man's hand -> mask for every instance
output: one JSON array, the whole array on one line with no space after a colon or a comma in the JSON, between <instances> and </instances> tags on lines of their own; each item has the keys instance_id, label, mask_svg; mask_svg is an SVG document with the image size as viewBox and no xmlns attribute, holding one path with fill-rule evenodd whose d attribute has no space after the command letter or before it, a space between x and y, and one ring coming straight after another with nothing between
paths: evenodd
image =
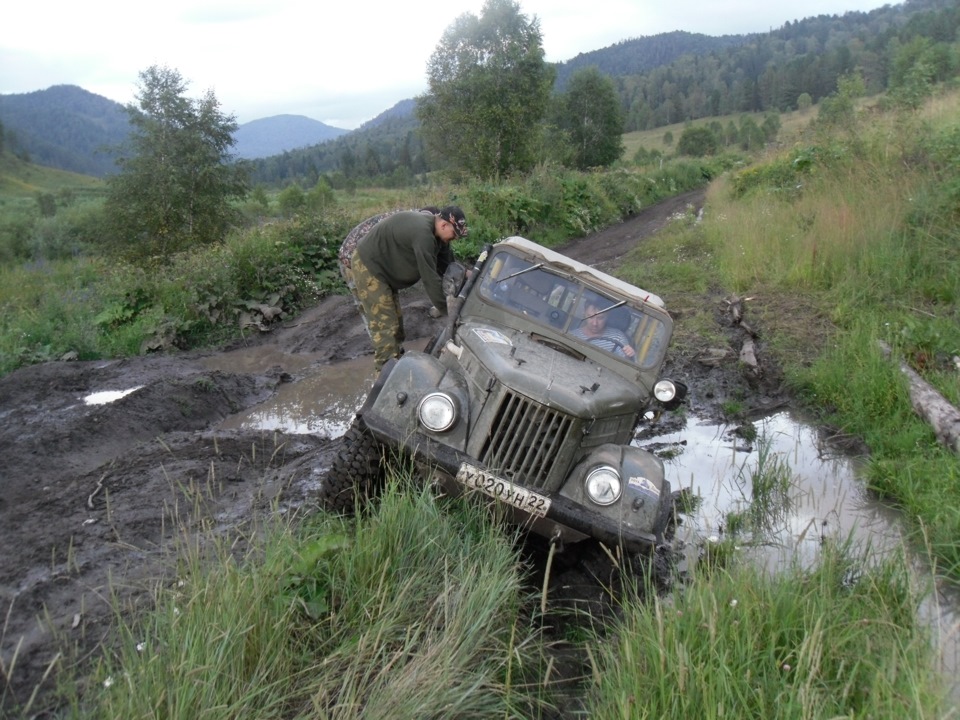
<instances>
[{"instance_id":1,"label":"man's hand","mask_svg":"<svg viewBox=\"0 0 960 720\"><path fill-rule=\"evenodd\" d=\"M446 313L442 313L440 310L433 306L429 307L429 313L430 317L435 318L441 317Z\"/></svg>"}]
</instances>

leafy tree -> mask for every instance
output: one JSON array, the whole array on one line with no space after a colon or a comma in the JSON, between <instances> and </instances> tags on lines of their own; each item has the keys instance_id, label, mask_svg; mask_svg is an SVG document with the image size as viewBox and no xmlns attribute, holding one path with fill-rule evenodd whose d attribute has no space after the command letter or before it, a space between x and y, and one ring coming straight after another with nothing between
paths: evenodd
<instances>
[{"instance_id":1,"label":"leafy tree","mask_svg":"<svg viewBox=\"0 0 960 720\"><path fill-rule=\"evenodd\" d=\"M817 120L820 126L842 128L851 130L856 121L856 110L855 101L865 93L865 86L862 77L857 73L850 73L837 78L837 91L821 102Z\"/></svg>"},{"instance_id":2,"label":"leafy tree","mask_svg":"<svg viewBox=\"0 0 960 720\"><path fill-rule=\"evenodd\" d=\"M695 157L702 157L716 154L719 148L719 141L716 135L709 127L701 125L685 127L677 143L676 151L680 155Z\"/></svg>"},{"instance_id":3,"label":"leafy tree","mask_svg":"<svg viewBox=\"0 0 960 720\"><path fill-rule=\"evenodd\" d=\"M639 166L652 166L656 165L662 161L663 155L661 151L654 149L649 150L641 146L636 151L632 161Z\"/></svg>"},{"instance_id":4,"label":"leafy tree","mask_svg":"<svg viewBox=\"0 0 960 720\"><path fill-rule=\"evenodd\" d=\"M277 200L278 206L282 214L287 217L291 217L302 210L305 206L307 201L306 195L300 186L294 183L283 189L278 195Z\"/></svg>"},{"instance_id":5,"label":"leafy tree","mask_svg":"<svg viewBox=\"0 0 960 720\"><path fill-rule=\"evenodd\" d=\"M152 66L139 74L138 105L131 104L126 107L132 127L130 139L120 148L119 173L109 178L106 211L113 242L119 250L134 257L164 257L198 243L210 243L220 240L235 217L230 200L245 196L247 185L243 167L231 164L229 152L237 125L233 116L223 115L211 90L195 101L185 97L187 84L177 71L164 67Z\"/></svg>"},{"instance_id":6,"label":"leafy tree","mask_svg":"<svg viewBox=\"0 0 960 720\"><path fill-rule=\"evenodd\" d=\"M766 134L751 116L742 116L739 129L739 144L740 148L746 151L754 151L763 147L766 142Z\"/></svg>"},{"instance_id":7,"label":"leafy tree","mask_svg":"<svg viewBox=\"0 0 960 720\"><path fill-rule=\"evenodd\" d=\"M567 133L573 149L573 164L579 169L607 166L619 159L624 149L622 138L624 123L616 88L610 77L602 75L596 67L591 66L578 71L569 80L567 91L558 97L555 104L555 125Z\"/></svg>"},{"instance_id":8,"label":"leafy tree","mask_svg":"<svg viewBox=\"0 0 960 720\"><path fill-rule=\"evenodd\" d=\"M428 92L419 98L417 110L432 166L469 172L482 177L499 177L515 171L524 171L533 167L540 122L546 114L554 75L553 67L545 63L539 21L521 14L519 3L512 0L486 0L479 18L471 13L462 14L444 33L428 64Z\"/></svg>"},{"instance_id":9,"label":"leafy tree","mask_svg":"<svg viewBox=\"0 0 960 720\"><path fill-rule=\"evenodd\" d=\"M764 115L764 120L761 126L766 142L775 142L781 128L781 124L780 115L775 112L769 112Z\"/></svg>"}]
</instances>

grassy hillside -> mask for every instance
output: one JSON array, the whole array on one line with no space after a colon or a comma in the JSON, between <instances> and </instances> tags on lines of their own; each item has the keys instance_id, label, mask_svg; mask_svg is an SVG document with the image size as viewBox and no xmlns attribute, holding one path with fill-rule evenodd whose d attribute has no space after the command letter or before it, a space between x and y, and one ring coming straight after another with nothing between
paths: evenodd
<instances>
[{"instance_id":1,"label":"grassy hillside","mask_svg":"<svg viewBox=\"0 0 960 720\"><path fill-rule=\"evenodd\" d=\"M0 157L0 209L7 203L17 199L32 198L39 193L57 193L64 191L99 193L104 186L103 181L94 177L33 164L22 160L14 155L5 152Z\"/></svg>"}]
</instances>

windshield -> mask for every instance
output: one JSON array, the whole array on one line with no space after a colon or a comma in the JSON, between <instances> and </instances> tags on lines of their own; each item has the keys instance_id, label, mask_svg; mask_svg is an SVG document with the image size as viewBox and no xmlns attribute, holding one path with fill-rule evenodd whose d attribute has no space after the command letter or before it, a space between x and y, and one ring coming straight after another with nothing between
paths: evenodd
<instances>
[{"instance_id":1,"label":"windshield","mask_svg":"<svg viewBox=\"0 0 960 720\"><path fill-rule=\"evenodd\" d=\"M656 366L665 351L668 331L663 322L652 314L570 276L505 252L498 252L486 264L480 281L479 292L486 301L503 307L564 335L573 346L587 344L619 359L646 368Z\"/></svg>"}]
</instances>

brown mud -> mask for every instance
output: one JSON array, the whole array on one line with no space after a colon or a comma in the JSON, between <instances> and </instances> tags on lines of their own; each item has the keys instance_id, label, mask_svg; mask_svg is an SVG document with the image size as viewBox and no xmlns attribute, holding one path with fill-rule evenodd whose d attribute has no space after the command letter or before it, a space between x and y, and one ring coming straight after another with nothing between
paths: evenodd
<instances>
[{"instance_id":1,"label":"brown mud","mask_svg":"<svg viewBox=\"0 0 960 720\"><path fill-rule=\"evenodd\" d=\"M297 382L323 366L371 354L369 341L350 297L330 296L291 322L223 349L86 362L53 362L27 367L0 379L0 525L3 541L0 557L0 660L0 715L25 707L38 687L29 715L42 718L55 711L53 690L57 673L76 674L109 643L116 601L129 613L150 605L156 585L164 580L178 532L198 521L228 534L274 508L308 507L336 442L320 435L217 429L223 420L270 398L282 384ZM561 252L610 272L616 260L640 242L648 241L677 214L701 209L705 192L696 190L659 204L618 225L568 244ZM699 392L698 387L722 388L740 396L763 396L765 403L784 399L771 371L761 387L738 369L735 352L731 363L710 367L680 358L671 359L670 375L690 381L692 410L708 415L717 411L723 394ZM403 294L407 338L430 338L440 321L428 316L430 304L418 287ZM262 362L247 370L216 370L218 356L252 345L277 358L265 371ZM109 403L89 404L84 400L95 393L134 391ZM563 581L589 595L595 578ZM729 337L731 348L739 348L737 337Z\"/></svg>"}]
</instances>

